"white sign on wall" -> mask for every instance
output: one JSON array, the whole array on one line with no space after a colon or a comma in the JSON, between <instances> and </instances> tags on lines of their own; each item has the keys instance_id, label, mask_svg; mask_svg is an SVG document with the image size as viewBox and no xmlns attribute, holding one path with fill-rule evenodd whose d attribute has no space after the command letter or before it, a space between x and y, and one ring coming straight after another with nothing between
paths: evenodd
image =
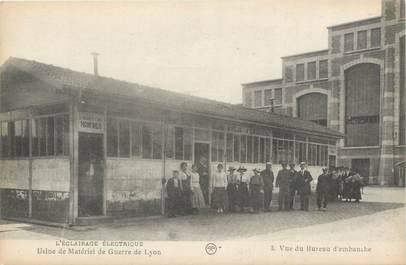
<instances>
[{"instance_id":1,"label":"white sign on wall","mask_svg":"<svg viewBox=\"0 0 406 265\"><path fill-rule=\"evenodd\" d=\"M79 121L78 127L79 131L83 132L92 133L104 133L105 129L105 125L104 116L100 114L85 112L79 112L79 118L78 123Z\"/></svg>"}]
</instances>

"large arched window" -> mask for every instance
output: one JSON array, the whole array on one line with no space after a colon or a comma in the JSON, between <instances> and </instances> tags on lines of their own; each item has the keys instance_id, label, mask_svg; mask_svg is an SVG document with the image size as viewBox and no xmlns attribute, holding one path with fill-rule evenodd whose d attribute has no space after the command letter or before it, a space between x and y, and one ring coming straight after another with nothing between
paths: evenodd
<instances>
[{"instance_id":1,"label":"large arched window","mask_svg":"<svg viewBox=\"0 0 406 265\"><path fill-rule=\"evenodd\" d=\"M379 144L379 123L380 101L380 65L369 63L363 63L353 66L345 71L345 120L346 146L375 146Z\"/></svg>"},{"instance_id":2,"label":"large arched window","mask_svg":"<svg viewBox=\"0 0 406 265\"><path fill-rule=\"evenodd\" d=\"M327 126L327 95L320 93L310 93L302 96L297 99L298 109L298 117L305 120L312 121L323 126Z\"/></svg>"}]
</instances>

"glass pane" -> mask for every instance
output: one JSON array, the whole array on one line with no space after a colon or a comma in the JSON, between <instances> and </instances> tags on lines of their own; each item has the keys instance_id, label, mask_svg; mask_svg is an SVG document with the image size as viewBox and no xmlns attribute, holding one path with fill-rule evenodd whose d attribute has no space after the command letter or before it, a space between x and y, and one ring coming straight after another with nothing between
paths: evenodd
<instances>
[{"instance_id":1,"label":"glass pane","mask_svg":"<svg viewBox=\"0 0 406 265\"><path fill-rule=\"evenodd\" d=\"M304 64L297 64L296 67L296 80L297 82L302 81L304 81Z\"/></svg>"},{"instance_id":2,"label":"glass pane","mask_svg":"<svg viewBox=\"0 0 406 265\"><path fill-rule=\"evenodd\" d=\"M129 121L127 120L120 120L119 123L119 153L120 157L129 157L130 155L130 130Z\"/></svg>"},{"instance_id":3,"label":"glass pane","mask_svg":"<svg viewBox=\"0 0 406 265\"><path fill-rule=\"evenodd\" d=\"M352 51L354 48L354 35L353 33L349 33L344 35L344 51Z\"/></svg>"},{"instance_id":4,"label":"glass pane","mask_svg":"<svg viewBox=\"0 0 406 265\"><path fill-rule=\"evenodd\" d=\"M23 134L22 121L16 121L14 122L15 126L15 156L17 157L21 157L22 155L22 138Z\"/></svg>"},{"instance_id":5,"label":"glass pane","mask_svg":"<svg viewBox=\"0 0 406 265\"><path fill-rule=\"evenodd\" d=\"M260 89L259 91L255 91L254 94L254 99L255 107L261 107L262 105L262 92Z\"/></svg>"},{"instance_id":6,"label":"glass pane","mask_svg":"<svg viewBox=\"0 0 406 265\"><path fill-rule=\"evenodd\" d=\"M357 36L357 49L366 49L367 47L367 31L358 31Z\"/></svg>"},{"instance_id":7,"label":"glass pane","mask_svg":"<svg viewBox=\"0 0 406 265\"><path fill-rule=\"evenodd\" d=\"M54 117L48 117L47 120L47 155L49 156L53 156L54 154L54 142L55 138L54 137Z\"/></svg>"},{"instance_id":8,"label":"glass pane","mask_svg":"<svg viewBox=\"0 0 406 265\"><path fill-rule=\"evenodd\" d=\"M179 127L175 127L175 159L179 160L183 160L183 128Z\"/></svg>"},{"instance_id":9,"label":"glass pane","mask_svg":"<svg viewBox=\"0 0 406 265\"><path fill-rule=\"evenodd\" d=\"M265 162L271 162L270 158L271 160L270 145L271 143L269 138L266 138L265 141Z\"/></svg>"},{"instance_id":10,"label":"glass pane","mask_svg":"<svg viewBox=\"0 0 406 265\"><path fill-rule=\"evenodd\" d=\"M111 157L117 157L118 155L118 121L114 119L109 119L107 125L107 155Z\"/></svg>"},{"instance_id":11,"label":"glass pane","mask_svg":"<svg viewBox=\"0 0 406 265\"><path fill-rule=\"evenodd\" d=\"M217 147L218 149L218 157L217 157L219 162L224 162L225 156L225 152L224 148L225 142L225 138L224 133L218 133L218 143Z\"/></svg>"},{"instance_id":12,"label":"glass pane","mask_svg":"<svg viewBox=\"0 0 406 265\"><path fill-rule=\"evenodd\" d=\"M380 47L381 41L381 32L380 28L375 28L377 29L372 29L371 32L371 47Z\"/></svg>"},{"instance_id":13,"label":"glass pane","mask_svg":"<svg viewBox=\"0 0 406 265\"><path fill-rule=\"evenodd\" d=\"M40 118L39 121L38 131L39 143L39 156L45 156L47 155L46 150L46 137L47 119L45 118Z\"/></svg>"},{"instance_id":14,"label":"glass pane","mask_svg":"<svg viewBox=\"0 0 406 265\"><path fill-rule=\"evenodd\" d=\"M153 131L153 158L156 159L161 159L162 157L162 133L161 126L159 125L155 125Z\"/></svg>"},{"instance_id":15,"label":"glass pane","mask_svg":"<svg viewBox=\"0 0 406 265\"><path fill-rule=\"evenodd\" d=\"M211 156L212 162L214 162L218 161L218 151L217 146L219 141L218 138L218 133L216 132L212 132L212 141L211 152Z\"/></svg>"},{"instance_id":16,"label":"glass pane","mask_svg":"<svg viewBox=\"0 0 406 265\"><path fill-rule=\"evenodd\" d=\"M234 145L233 138L233 134L229 133L227 133L226 136L226 156L227 162L232 162L233 160L233 143Z\"/></svg>"},{"instance_id":17,"label":"glass pane","mask_svg":"<svg viewBox=\"0 0 406 265\"><path fill-rule=\"evenodd\" d=\"M152 131L149 125L143 125L142 130L142 154L143 158L148 159L152 158Z\"/></svg>"},{"instance_id":18,"label":"glass pane","mask_svg":"<svg viewBox=\"0 0 406 265\"><path fill-rule=\"evenodd\" d=\"M39 154L39 143L38 134L39 128L38 130L39 119L34 119L31 121L31 125L32 143L32 155L34 156L38 156Z\"/></svg>"},{"instance_id":19,"label":"glass pane","mask_svg":"<svg viewBox=\"0 0 406 265\"><path fill-rule=\"evenodd\" d=\"M244 163L246 162L246 151L247 139L246 135L241 135L241 141L240 152L241 150L240 154L241 154L240 160L243 164Z\"/></svg>"},{"instance_id":20,"label":"glass pane","mask_svg":"<svg viewBox=\"0 0 406 265\"><path fill-rule=\"evenodd\" d=\"M259 138L257 137L253 137L253 147L254 145L253 151L254 155L253 153L253 161L254 163L258 163L259 161Z\"/></svg>"},{"instance_id":21,"label":"glass pane","mask_svg":"<svg viewBox=\"0 0 406 265\"><path fill-rule=\"evenodd\" d=\"M142 127L139 123L133 122L132 123L132 129L131 127L132 132L131 133L132 141L131 146L132 144L132 156L139 157L141 156L141 127Z\"/></svg>"},{"instance_id":22,"label":"glass pane","mask_svg":"<svg viewBox=\"0 0 406 265\"><path fill-rule=\"evenodd\" d=\"M253 137L251 136L247 136L247 163L252 163L253 161Z\"/></svg>"},{"instance_id":23,"label":"glass pane","mask_svg":"<svg viewBox=\"0 0 406 265\"><path fill-rule=\"evenodd\" d=\"M69 115L63 115L63 153L65 156L69 155L70 151L70 144L69 146L70 140L70 122Z\"/></svg>"},{"instance_id":24,"label":"glass pane","mask_svg":"<svg viewBox=\"0 0 406 265\"><path fill-rule=\"evenodd\" d=\"M233 160L236 161L240 161L240 135L234 135L233 139L234 143L234 156Z\"/></svg>"},{"instance_id":25,"label":"glass pane","mask_svg":"<svg viewBox=\"0 0 406 265\"><path fill-rule=\"evenodd\" d=\"M55 119L55 132L56 144L55 149L56 155L63 155L63 132L64 128L63 125L64 121L63 116L57 116Z\"/></svg>"},{"instance_id":26,"label":"glass pane","mask_svg":"<svg viewBox=\"0 0 406 265\"><path fill-rule=\"evenodd\" d=\"M184 128L184 160L192 160L192 153L193 135L193 129L189 128Z\"/></svg>"},{"instance_id":27,"label":"glass pane","mask_svg":"<svg viewBox=\"0 0 406 265\"><path fill-rule=\"evenodd\" d=\"M308 80L312 80L316 79L316 62L309 62L307 65L307 78Z\"/></svg>"},{"instance_id":28,"label":"glass pane","mask_svg":"<svg viewBox=\"0 0 406 265\"><path fill-rule=\"evenodd\" d=\"M173 159L174 157L174 136L175 138L174 128L172 127L168 127L165 139L165 148L166 158Z\"/></svg>"},{"instance_id":29,"label":"glass pane","mask_svg":"<svg viewBox=\"0 0 406 265\"><path fill-rule=\"evenodd\" d=\"M324 78L328 78L328 60L321 60L319 63L319 77L320 79Z\"/></svg>"},{"instance_id":30,"label":"glass pane","mask_svg":"<svg viewBox=\"0 0 406 265\"><path fill-rule=\"evenodd\" d=\"M22 131L23 136L22 137L22 156L24 157L28 157L29 155L29 133L28 124L28 120L23 120L22 123Z\"/></svg>"}]
</instances>

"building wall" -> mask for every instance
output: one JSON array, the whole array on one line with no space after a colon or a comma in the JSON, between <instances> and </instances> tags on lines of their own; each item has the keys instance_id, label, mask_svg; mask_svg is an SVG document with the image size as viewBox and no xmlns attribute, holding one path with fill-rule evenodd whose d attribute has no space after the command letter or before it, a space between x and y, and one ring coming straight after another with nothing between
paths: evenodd
<instances>
[{"instance_id":1,"label":"building wall","mask_svg":"<svg viewBox=\"0 0 406 265\"><path fill-rule=\"evenodd\" d=\"M398 183L394 175L394 165L398 162L406 160L404 148L399 146L400 118L401 75L400 64L400 38L405 35L405 18L401 16L401 0L382 0L382 16L347 23L327 28L329 32L328 41L328 50L283 57L282 83L278 86L283 87L283 103L278 112L288 115L297 116L297 97L315 92L327 94L328 98L328 127L345 133L345 121L347 116L345 103L346 93L346 86L345 71L352 67L367 63L380 66L379 103L374 105L380 105L379 114L379 142L374 146L355 148L349 148L345 146L345 140L340 140L337 161L339 165L351 167L353 159L370 159L370 184L393 185ZM308 62L317 62L328 59L328 79L309 80L307 76ZM243 85L243 91L252 91L265 88L261 82ZM304 70L303 79L297 77L297 68L299 64ZM353 49L348 49L350 41L352 35ZM316 71L319 73L319 66ZM378 36L380 31L380 41Z\"/></svg>"}]
</instances>

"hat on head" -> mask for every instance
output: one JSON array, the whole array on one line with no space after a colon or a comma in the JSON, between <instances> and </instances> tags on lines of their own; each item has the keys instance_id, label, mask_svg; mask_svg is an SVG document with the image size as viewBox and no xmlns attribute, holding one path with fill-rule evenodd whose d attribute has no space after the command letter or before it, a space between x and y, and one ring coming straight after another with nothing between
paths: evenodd
<instances>
[{"instance_id":1,"label":"hat on head","mask_svg":"<svg viewBox=\"0 0 406 265\"><path fill-rule=\"evenodd\" d=\"M291 166L295 167L295 163L290 163L289 166Z\"/></svg>"},{"instance_id":2,"label":"hat on head","mask_svg":"<svg viewBox=\"0 0 406 265\"><path fill-rule=\"evenodd\" d=\"M228 170L228 171L232 171L236 170L236 168L232 166L230 166Z\"/></svg>"},{"instance_id":3,"label":"hat on head","mask_svg":"<svg viewBox=\"0 0 406 265\"><path fill-rule=\"evenodd\" d=\"M272 163L270 162L266 162L266 165L272 165Z\"/></svg>"},{"instance_id":4,"label":"hat on head","mask_svg":"<svg viewBox=\"0 0 406 265\"><path fill-rule=\"evenodd\" d=\"M300 165L306 165L306 163L302 161L301 163L300 161Z\"/></svg>"},{"instance_id":5,"label":"hat on head","mask_svg":"<svg viewBox=\"0 0 406 265\"><path fill-rule=\"evenodd\" d=\"M260 173L261 171L259 169L255 168L252 170L257 173Z\"/></svg>"},{"instance_id":6,"label":"hat on head","mask_svg":"<svg viewBox=\"0 0 406 265\"><path fill-rule=\"evenodd\" d=\"M323 167L322 170L324 172L328 171L327 167Z\"/></svg>"},{"instance_id":7,"label":"hat on head","mask_svg":"<svg viewBox=\"0 0 406 265\"><path fill-rule=\"evenodd\" d=\"M247 169L243 167L240 166L237 171L239 171L240 173L240 171L244 172L248 170Z\"/></svg>"}]
</instances>

